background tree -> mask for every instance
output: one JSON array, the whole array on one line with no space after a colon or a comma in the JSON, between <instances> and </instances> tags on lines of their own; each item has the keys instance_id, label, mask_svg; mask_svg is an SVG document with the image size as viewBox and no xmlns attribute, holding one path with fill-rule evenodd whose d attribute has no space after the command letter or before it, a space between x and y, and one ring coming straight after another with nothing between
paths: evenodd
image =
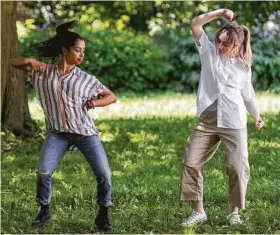
<instances>
[{"instance_id":1,"label":"background tree","mask_svg":"<svg viewBox=\"0 0 280 235\"><path fill-rule=\"evenodd\" d=\"M19 135L27 135L31 128L31 118L28 107L27 95L25 89L25 82L23 72L19 70L13 68L9 66L9 62L10 58L19 56L18 44L18 40L16 26L16 2L1 2L1 72L1 116L2 128L11 130L14 134Z\"/></svg>"},{"instance_id":2,"label":"background tree","mask_svg":"<svg viewBox=\"0 0 280 235\"><path fill-rule=\"evenodd\" d=\"M279 1L262 1L257 3L249 1L216 1L212 2L188 1L93 1L23 1L17 3L17 12L15 8L16 3L6 2L2 3L2 84L1 109L3 126L19 134L30 127L31 120L28 109L22 72L8 67L9 57L19 55L18 49L15 20L17 24L20 41L20 54L24 57L34 57L38 59L36 54L30 50L30 46L43 40L55 34L55 26L66 21L77 19L79 23L75 30L87 39L87 50L85 60L81 68L95 75L116 92L130 91L140 93L159 90L169 90L181 92L195 92L197 88L200 68L200 63L190 30L191 19L196 15L220 8L230 8L237 14L239 23L247 25L252 34L251 42L254 54L253 77L254 86L258 90L280 91L280 71L279 29L280 11ZM217 27L216 21L206 25L207 32L212 39ZM28 95L34 96L33 89L29 89Z\"/></svg>"}]
</instances>

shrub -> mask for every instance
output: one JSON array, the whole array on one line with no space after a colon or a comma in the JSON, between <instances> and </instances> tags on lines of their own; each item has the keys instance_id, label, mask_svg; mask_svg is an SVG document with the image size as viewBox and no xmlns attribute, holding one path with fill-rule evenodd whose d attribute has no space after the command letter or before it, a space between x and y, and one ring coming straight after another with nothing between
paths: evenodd
<instances>
[{"instance_id":1,"label":"shrub","mask_svg":"<svg viewBox=\"0 0 280 235\"><path fill-rule=\"evenodd\" d=\"M84 61L80 67L84 70L94 75L114 91L127 91L142 92L152 90L162 90L166 85L167 79L167 74L170 69L170 67L166 60L164 52L159 48L158 48L150 37L130 31L119 32L107 29L94 32L83 29L78 27L76 31L86 40L86 51ZM34 52L30 51L29 47L36 42L40 41L39 38L43 40L48 37L43 38L42 33L34 31L30 33L28 38L21 39L22 56L35 56Z\"/></svg>"},{"instance_id":2,"label":"shrub","mask_svg":"<svg viewBox=\"0 0 280 235\"><path fill-rule=\"evenodd\" d=\"M131 31L118 32L114 30L107 29L98 31L90 31L80 26L75 29L86 39L86 52L84 61L81 65L82 69L94 75L102 82L111 89L115 91L138 92L142 92L160 90L169 90L183 92L193 92L197 90L199 80L200 68L200 60L192 36L183 31L172 30L164 35L158 36L154 40L148 36ZM252 68L253 72L253 84L256 90L271 90L275 92L280 92L280 45L276 38L268 39L259 39L259 37L252 35L251 42L252 42L253 58L254 63ZM20 39L21 45L21 54L26 57L36 57L30 46L48 38L54 32L44 31L36 31L34 30L30 32L28 37ZM209 39L213 38L210 34Z\"/></svg>"},{"instance_id":3,"label":"shrub","mask_svg":"<svg viewBox=\"0 0 280 235\"><path fill-rule=\"evenodd\" d=\"M166 39L167 45L165 45L168 56L168 60L173 69L169 73L169 80L170 88L175 90L192 92L196 90L198 86L200 69L200 62L198 53L195 47L194 39L191 35L181 31L171 31L167 34L169 39ZM274 92L280 92L280 49L279 38L261 39L257 36L252 35L251 39L253 55L252 80L254 86L256 90L270 90ZM213 38L213 34L209 33L209 39Z\"/></svg>"},{"instance_id":4,"label":"shrub","mask_svg":"<svg viewBox=\"0 0 280 235\"><path fill-rule=\"evenodd\" d=\"M280 93L280 46L279 42L280 38L278 36L278 40L275 38L264 39L252 38L253 64L252 71L253 69L253 77L252 79L256 89L261 90L265 90L269 89L277 93Z\"/></svg>"}]
</instances>

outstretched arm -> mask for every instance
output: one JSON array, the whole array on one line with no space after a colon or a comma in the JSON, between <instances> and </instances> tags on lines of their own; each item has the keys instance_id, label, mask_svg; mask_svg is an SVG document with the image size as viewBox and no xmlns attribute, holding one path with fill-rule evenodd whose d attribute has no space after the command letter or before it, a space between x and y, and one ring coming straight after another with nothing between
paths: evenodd
<instances>
[{"instance_id":1,"label":"outstretched arm","mask_svg":"<svg viewBox=\"0 0 280 235\"><path fill-rule=\"evenodd\" d=\"M219 17L223 17L230 21L232 21L234 14L231 10L227 9L219 9L217 10L202 14L194 18L191 25L192 31L195 41L197 41L198 42L202 34L203 30L202 26L211 21Z\"/></svg>"},{"instance_id":2,"label":"outstretched arm","mask_svg":"<svg viewBox=\"0 0 280 235\"><path fill-rule=\"evenodd\" d=\"M30 68L32 70L39 71L43 71L45 69L46 65L43 63L34 59L30 58L11 58L10 61L10 65L18 69L25 70L25 71L30 69L27 68Z\"/></svg>"},{"instance_id":3,"label":"outstretched arm","mask_svg":"<svg viewBox=\"0 0 280 235\"><path fill-rule=\"evenodd\" d=\"M114 93L107 88L105 86L100 94L99 94L101 98L100 98L96 100L91 100L86 103L87 110L88 109L89 109L97 107L102 107L107 106L115 102L116 102L116 96L113 94Z\"/></svg>"}]
</instances>

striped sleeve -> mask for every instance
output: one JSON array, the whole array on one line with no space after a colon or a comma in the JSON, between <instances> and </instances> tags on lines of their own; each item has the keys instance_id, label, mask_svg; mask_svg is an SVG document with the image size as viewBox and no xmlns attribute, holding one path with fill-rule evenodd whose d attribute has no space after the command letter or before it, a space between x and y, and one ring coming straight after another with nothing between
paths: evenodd
<instances>
[{"instance_id":1,"label":"striped sleeve","mask_svg":"<svg viewBox=\"0 0 280 235\"><path fill-rule=\"evenodd\" d=\"M105 86L94 76L91 76L92 81L91 82L90 88L90 92L89 96L94 99L97 99L99 94L101 93Z\"/></svg>"},{"instance_id":2,"label":"striped sleeve","mask_svg":"<svg viewBox=\"0 0 280 235\"><path fill-rule=\"evenodd\" d=\"M35 82L39 79L37 78L44 78L48 72L47 71L51 69L52 69L52 65L51 64L47 64L46 67L47 68L43 71L38 72L40 71L38 71L32 70L30 66L28 66L27 70L28 72L27 79L33 86L34 88L37 83Z\"/></svg>"},{"instance_id":3,"label":"striped sleeve","mask_svg":"<svg viewBox=\"0 0 280 235\"><path fill-rule=\"evenodd\" d=\"M39 76L42 75L42 72L37 72L39 71L32 70L31 66L28 66L27 69L28 73L27 74L27 79L33 86L34 87L36 79L38 79Z\"/></svg>"}]
</instances>

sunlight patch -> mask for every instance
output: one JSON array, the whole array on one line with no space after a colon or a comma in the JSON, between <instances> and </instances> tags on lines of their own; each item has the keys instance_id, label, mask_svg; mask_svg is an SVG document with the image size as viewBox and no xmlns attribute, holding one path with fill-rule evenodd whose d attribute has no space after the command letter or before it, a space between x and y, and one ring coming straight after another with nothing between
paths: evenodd
<instances>
[{"instance_id":1,"label":"sunlight patch","mask_svg":"<svg viewBox=\"0 0 280 235\"><path fill-rule=\"evenodd\" d=\"M56 171L53 176L53 178L60 180L64 179L64 174L62 172Z\"/></svg>"}]
</instances>

